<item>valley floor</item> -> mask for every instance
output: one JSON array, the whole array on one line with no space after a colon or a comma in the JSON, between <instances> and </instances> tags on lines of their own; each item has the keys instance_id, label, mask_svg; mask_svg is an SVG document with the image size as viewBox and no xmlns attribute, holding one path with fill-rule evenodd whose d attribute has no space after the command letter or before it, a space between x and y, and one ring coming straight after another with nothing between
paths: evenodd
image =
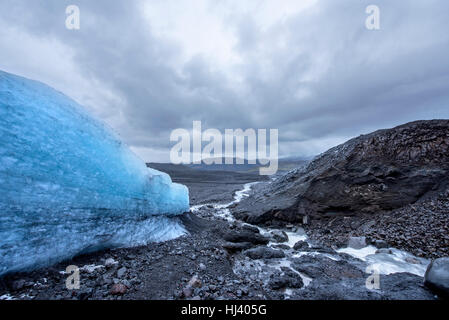
<instances>
[{"instance_id":1,"label":"valley floor","mask_svg":"<svg viewBox=\"0 0 449 320\"><path fill-rule=\"evenodd\" d=\"M182 181L190 188L193 212L178 218L190 233L175 240L135 248L107 250L74 258L51 267L28 273L13 274L0 279L0 299L219 299L436 299L435 295L423 285L422 271L426 266L426 260L418 258L410 263L415 274L400 272L379 275L379 287L369 289L366 284L370 275L366 270L368 263L364 258L358 259L344 251L335 251L330 244L324 245L310 240L300 227L291 226L284 230L270 230L248 225L233 219L229 212L236 189L242 191L244 184L255 180L250 176L232 181L228 176L225 184L221 178L219 186L212 181ZM80 289L70 290L66 288L66 281L69 275L64 272L68 265L77 265L80 269Z\"/></svg>"}]
</instances>

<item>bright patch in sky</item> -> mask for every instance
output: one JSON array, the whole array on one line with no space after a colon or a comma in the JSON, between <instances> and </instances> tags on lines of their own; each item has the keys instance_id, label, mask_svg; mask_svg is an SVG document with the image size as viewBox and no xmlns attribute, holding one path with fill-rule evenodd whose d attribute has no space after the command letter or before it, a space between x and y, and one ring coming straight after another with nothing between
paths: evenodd
<instances>
[{"instance_id":1,"label":"bright patch in sky","mask_svg":"<svg viewBox=\"0 0 449 320\"><path fill-rule=\"evenodd\" d=\"M293 0L273 1L269 2L257 0L241 1L232 0L226 1L191 0L168 0L166 1L151 1L143 3L143 11L154 34L159 37L172 40L181 46L184 62L196 55L200 55L210 61L223 67L242 62L238 53L235 49L238 39L237 31L230 22L240 22L251 17L260 30L264 31L276 24L281 22L290 16L295 15L314 4L318 0L307 0L303 1Z\"/></svg>"}]
</instances>

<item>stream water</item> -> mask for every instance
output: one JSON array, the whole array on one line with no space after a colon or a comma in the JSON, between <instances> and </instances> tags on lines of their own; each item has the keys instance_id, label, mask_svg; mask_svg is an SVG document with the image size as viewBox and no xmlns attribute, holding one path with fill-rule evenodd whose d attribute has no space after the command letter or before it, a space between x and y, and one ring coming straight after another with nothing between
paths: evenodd
<instances>
[{"instance_id":1,"label":"stream water","mask_svg":"<svg viewBox=\"0 0 449 320\"><path fill-rule=\"evenodd\" d=\"M284 250L285 258L264 260L252 260L246 257L235 261L234 272L240 274L245 274L252 279L259 278L259 279L268 278L273 271L281 271L281 267L290 267L292 259L307 255L315 256L322 255L334 260L345 259L338 253L345 253L366 262L370 270L374 270L381 274L385 275L396 273L406 272L423 277L430 261L429 260L417 257L407 252L395 248L391 248L380 250L373 246L367 246L360 249L356 249L348 247L337 250L335 254L326 253L311 251L299 251L293 250L293 246L299 241L305 241L311 246L313 245L302 228L298 228L294 231L281 229L267 228L256 226L259 230L261 234L270 237L271 232L276 231L284 231L288 236L288 241L283 243L292 249L290 250ZM252 187L259 182L245 184L242 190L237 191L232 202L225 204L204 204L191 207L191 211L195 212L205 207L214 211L214 216L219 217L230 222L237 222L231 212L230 207L239 202L250 194ZM299 274L303 280L304 286L310 285L312 279L290 268L293 271ZM280 244L273 241L267 245L271 247ZM292 289L286 289L285 292L288 296Z\"/></svg>"}]
</instances>

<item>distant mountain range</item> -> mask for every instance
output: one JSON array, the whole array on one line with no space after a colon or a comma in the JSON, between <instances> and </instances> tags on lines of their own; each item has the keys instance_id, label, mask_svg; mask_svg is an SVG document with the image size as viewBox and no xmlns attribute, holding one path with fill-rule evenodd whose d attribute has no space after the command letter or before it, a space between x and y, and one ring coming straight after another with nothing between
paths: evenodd
<instances>
[{"instance_id":1,"label":"distant mountain range","mask_svg":"<svg viewBox=\"0 0 449 320\"><path fill-rule=\"evenodd\" d=\"M184 170L189 169L205 171L219 171L236 172L250 174L259 174L259 168L267 166L267 165L262 166L259 163L255 164L250 164L248 160L246 159L240 159L241 162L243 160L243 164L237 164L237 158L231 158L221 157L221 164L215 164L215 163L208 165L204 163L198 164L175 165L171 164L160 164L154 163L148 164L149 166L158 169L155 167L162 167L166 169L175 170ZM311 158L301 157L289 157L287 158L282 158L278 160L278 174L281 174L305 165L311 160ZM226 159L228 162L232 162L232 164L226 164ZM212 158L208 160L217 160L217 158Z\"/></svg>"}]
</instances>

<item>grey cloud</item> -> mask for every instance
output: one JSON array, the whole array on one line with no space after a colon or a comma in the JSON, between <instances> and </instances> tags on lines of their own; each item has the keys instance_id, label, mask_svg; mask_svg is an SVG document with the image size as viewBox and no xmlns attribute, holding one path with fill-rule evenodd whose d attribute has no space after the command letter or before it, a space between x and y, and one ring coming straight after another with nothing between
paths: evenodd
<instances>
[{"instance_id":1,"label":"grey cloud","mask_svg":"<svg viewBox=\"0 0 449 320\"><path fill-rule=\"evenodd\" d=\"M142 16L140 1L31 1L3 0L0 4L0 24L13 26L45 41L58 40L73 49L75 63L83 77L96 80L98 84L123 99L123 105L101 111L101 115L107 118L119 109L121 121L116 128L128 144L135 147L168 149L170 131L179 127L190 128L193 120L202 120L205 127L219 128L279 128L281 149L285 154L320 152L329 147L324 140L334 137L344 139L379 128L393 126L410 120L449 117L449 60L447 56L449 49L449 3L443 0L419 1L356 0L352 1L320 1L312 7L262 30L249 14L227 16L223 18L234 32L237 42L234 49L243 60L234 67L243 80L241 89L235 90L234 78L200 55L195 56L175 69L172 64L182 52L182 46L169 40L156 36ZM78 32L70 32L63 27L63 13L66 6L75 2L82 9L82 29ZM367 31L364 26L366 5L374 3L381 8L381 31ZM313 141L314 147L301 149L308 141Z\"/></svg>"}]
</instances>

